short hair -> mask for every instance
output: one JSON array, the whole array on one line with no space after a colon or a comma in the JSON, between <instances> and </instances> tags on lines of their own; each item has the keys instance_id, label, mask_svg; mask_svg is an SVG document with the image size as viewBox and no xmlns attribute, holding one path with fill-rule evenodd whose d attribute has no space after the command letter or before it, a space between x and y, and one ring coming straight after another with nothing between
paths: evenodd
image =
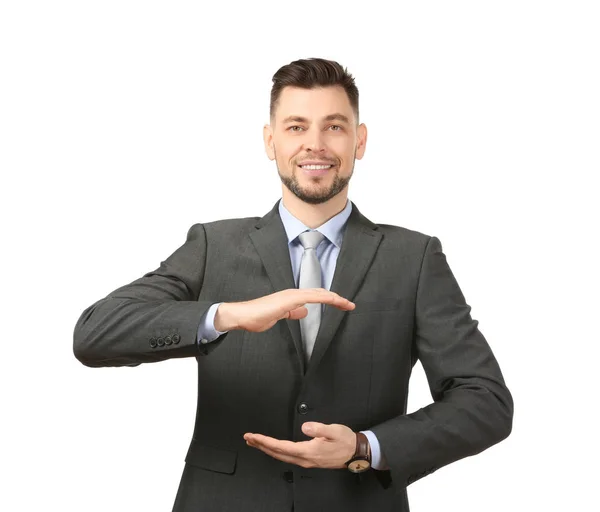
<instances>
[{"instance_id":1,"label":"short hair","mask_svg":"<svg viewBox=\"0 0 600 512\"><path fill-rule=\"evenodd\" d=\"M359 114L359 93L352 75L337 62L319 58L297 60L281 67L274 75L272 79L273 83L270 98L270 116L273 120L279 98L283 89L288 86L310 89L319 87L340 86L345 90L358 122Z\"/></svg>"}]
</instances>

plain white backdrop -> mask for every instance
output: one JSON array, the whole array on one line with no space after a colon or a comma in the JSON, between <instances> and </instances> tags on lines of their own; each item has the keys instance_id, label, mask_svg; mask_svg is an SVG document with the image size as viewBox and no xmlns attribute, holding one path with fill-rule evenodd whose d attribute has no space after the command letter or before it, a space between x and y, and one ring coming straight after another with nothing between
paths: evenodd
<instances>
[{"instance_id":1,"label":"plain white backdrop","mask_svg":"<svg viewBox=\"0 0 600 512\"><path fill-rule=\"evenodd\" d=\"M193 358L127 368L90 369L77 362L72 353L72 330L82 310L114 289L154 269L182 243L191 224L225 218L265 215L281 195L281 184L262 147L262 125L267 122L271 77L279 67L299 58L322 57L338 60L354 74L360 93L361 119L370 130L365 158L356 165L349 196L373 222L400 225L439 237L455 275L498 360L516 403L513 433L504 443L446 467L408 487L412 511L600 510L597 496L598 320L598 176L600 169L600 18L596 2L568 1L345 2L339 1L169 2L121 0L100 2L7 0L0 5L0 120L2 319L0 454L0 510L157 511L171 510L195 420L196 368ZM417 365L411 385L410 411L431 402L424 374Z\"/></svg>"}]
</instances>

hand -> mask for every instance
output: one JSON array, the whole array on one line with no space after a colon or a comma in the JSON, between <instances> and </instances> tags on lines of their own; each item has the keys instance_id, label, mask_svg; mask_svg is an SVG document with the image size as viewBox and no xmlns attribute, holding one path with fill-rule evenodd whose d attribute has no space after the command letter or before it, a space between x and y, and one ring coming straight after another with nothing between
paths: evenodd
<instances>
[{"instance_id":1,"label":"hand","mask_svg":"<svg viewBox=\"0 0 600 512\"><path fill-rule=\"evenodd\" d=\"M356 307L353 303L334 292L321 288L305 288L301 289L288 289L249 301L229 303L223 303L218 307L214 321L214 327L219 331L228 331L234 329L242 329L253 332L260 332L268 330L278 321L282 319L298 320L307 316L308 310L304 305L308 303L318 303L329 304L343 310L351 310Z\"/></svg>"},{"instance_id":2,"label":"hand","mask_svg":"<svg viewBox=\"0 0 600 512\"><path fill-rule=\"evenodd\" d=\"M302 431L307 435L314 438L309 441L296 442L279 440L259 434L247 433L243 436L248 446L257 448L273 458L306 468L322 468L333 469L346 468L345 463L354 455L356 448L356 434L346 426L338 424L326 424L314 422L307 422L302 425Z\"/></svg>"}]
</instances>

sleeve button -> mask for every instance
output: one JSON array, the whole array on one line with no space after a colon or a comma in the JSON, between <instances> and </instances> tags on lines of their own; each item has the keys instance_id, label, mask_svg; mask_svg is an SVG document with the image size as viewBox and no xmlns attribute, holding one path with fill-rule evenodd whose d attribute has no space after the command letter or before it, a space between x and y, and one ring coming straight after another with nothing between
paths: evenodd
<instances>
[{"instance_id":1,"label":"sleeve button","mask_svg":"<svg viewBox=\"0 0 600 512\"><path fill-rule=\"evenodd\" d=\"M180 342L180 338L181 339L179 334L176 334L172 336L172 340L174 344L178 344Z\"/></svg>"},{"instance_id":2,"label":"sleeve button","mask_svg":"<svg viewBox=\"0 0 600 512\"><path fill-rule=\"evenodd\" d=\"M149 343L151 348L155 348L157 345L156 337L155 339L154 337L150 339Z\"/></svg>"},{"instance_id":3,"label":"sleeve button","mask_svg":"<svg viewBox=\"0 0 600 512\"><path fill-rule=\"evenodd\" d=\"M165 343L166 345L170 345L172 344L172 340L171 336L167 336L165 339Z\"/></svg>"},{"instance_id":4,"label":"sleeve button","mask_svg":"<svg viewBox=\"0 0 600 512\"><path fill-rule=\"evenodd\" d=\"M157 340L157 345L160 347L164 346L165 343L164 338L160 337Z\"/></svg>"}]
</instances>

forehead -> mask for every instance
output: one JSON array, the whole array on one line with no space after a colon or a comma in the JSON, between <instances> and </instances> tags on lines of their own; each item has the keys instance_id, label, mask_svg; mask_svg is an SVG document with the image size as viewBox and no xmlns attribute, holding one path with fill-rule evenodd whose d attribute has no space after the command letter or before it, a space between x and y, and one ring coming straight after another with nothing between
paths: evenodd
<instances>
[{"instance_id":1,"label":"forehead","mask_svg":"<svg viewBox=\"0 0 600 512\"><path fill-rule=\"evenodd\" d=\"M350 119L354 119L354 113L347 95L344 89L339 86L335 86L309 89L287 86L282 91L279 98L275 114L276 119L280 120L292 115L304 117L309 119L325 117L332 113L337 112L344 114Z\"/></svg>"}]
</instances>

